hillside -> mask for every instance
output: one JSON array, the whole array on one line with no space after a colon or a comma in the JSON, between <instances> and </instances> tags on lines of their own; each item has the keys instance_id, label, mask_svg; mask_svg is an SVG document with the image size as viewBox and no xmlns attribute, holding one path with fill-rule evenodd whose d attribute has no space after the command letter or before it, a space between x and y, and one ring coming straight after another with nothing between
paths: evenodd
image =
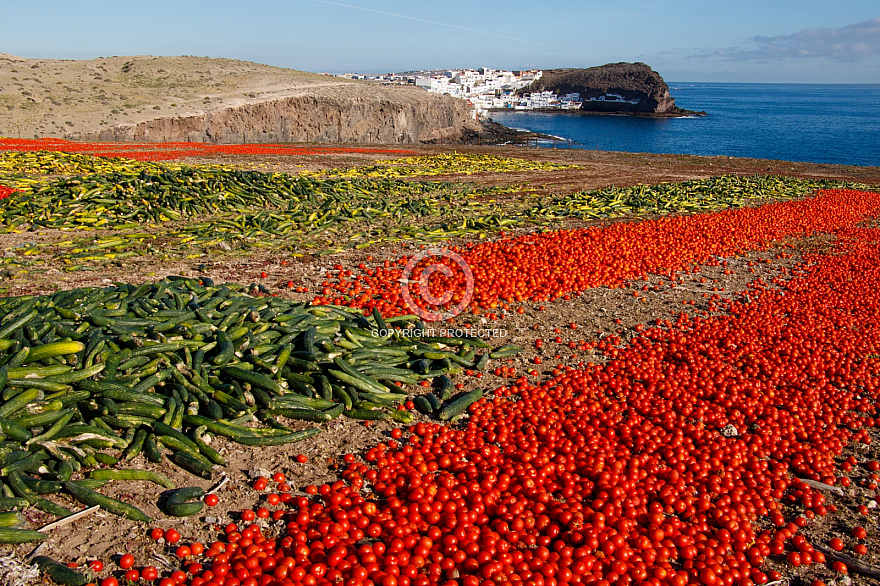
<instances>
[{"instance_id":1,"label":"hillside","mask_svg":"<svg viewBox=\"0 0 880 586\"><path fill-rule=\"evenodd\" d=\"M0 135L25 138L44 137L95 140L230 142L304 142L409 143L458 139L477 130L463 101L431 94L411 87L387 86L233 60L196 57L112 57L83 61L28 59L0 53Z\"/></svg>"},{"instance_id":2,"label":"hillside","mask_svg":"<svg viewBox=\"0 0 880 586\"><path fill-rule=\"evenodd\" d=\"M677 107L669 92L668 86L659 74L644 63L621 63L578 69L563 69L545 70L542 77L529 86L528 91L552 91L561 95L575 92L580 93L583 100L582 111L613 113L624 113L660 116L676 116L697 114Z\"/></svg>"}]
</instances>

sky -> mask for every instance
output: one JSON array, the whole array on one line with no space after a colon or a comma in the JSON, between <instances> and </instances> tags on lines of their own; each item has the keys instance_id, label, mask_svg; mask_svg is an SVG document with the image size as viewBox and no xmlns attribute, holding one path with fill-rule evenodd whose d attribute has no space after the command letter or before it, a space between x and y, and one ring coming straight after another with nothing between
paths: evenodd
<instances>
[{"instance_id":1,"label":"sky","mask_svg":"<svg viewBox=\"0 0 880 586\"><path fill-rule=\"evenodd\" d=\"M593 66L611 62L636 61L647 63L667 81L823 83L880 83L880 4L875 0L708 0L686 2L646 0L430 0L332 0L172 1L31 0L5 4L0 25L0 52L29 58L87 59L117 55L188 55L233 58L306 71L334 73L381 73L450 68L543 69Z\"/></svg>"}]
</instances>

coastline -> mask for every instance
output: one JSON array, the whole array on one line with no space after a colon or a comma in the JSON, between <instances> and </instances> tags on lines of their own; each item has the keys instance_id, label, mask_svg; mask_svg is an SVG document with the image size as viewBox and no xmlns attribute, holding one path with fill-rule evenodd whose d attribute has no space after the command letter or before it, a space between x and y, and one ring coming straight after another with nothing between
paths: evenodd
<instances>
[{"instance_id":1,"label":"coastline","mask_svg":"<svg viewBox=\"0 0 880 586\"><path fill-rule=\"evenodd\" d=\"M649 118L681 118L699 116L708 116L708 113L704 111L693 111L681 109L674 112L668 112L660 113L654 112L620 111L572 110L566 110L555 108L537 108L525 110L519 110L508 108L488 108L486 112L503 112L507 113L524 112L534 112L558 114L583 115L620 116L627 116Z\"/></svg>"}]
</instances>

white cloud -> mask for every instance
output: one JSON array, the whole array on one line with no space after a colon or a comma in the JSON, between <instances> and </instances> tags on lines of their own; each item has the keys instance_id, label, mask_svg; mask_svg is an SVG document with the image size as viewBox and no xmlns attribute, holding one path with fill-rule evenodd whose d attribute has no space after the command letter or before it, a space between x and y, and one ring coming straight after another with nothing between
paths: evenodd
<instances>
[{"instance_id":1,"label":"white cloud","mask_svg":"<svg viewBox=\"0 0 880 586\"><path fill-rule=\"evenodd\" d=\"M837 28L826 28L804 29L789 35L768 36L757 36L750 39L758 45L753 49L744 49L737 47L717 50L713 55L729 60L769 61L779 59L788 59L823 58L841 62L853 62L880 57L880 17L874 19Z\"/></svg>"}]
</instances>

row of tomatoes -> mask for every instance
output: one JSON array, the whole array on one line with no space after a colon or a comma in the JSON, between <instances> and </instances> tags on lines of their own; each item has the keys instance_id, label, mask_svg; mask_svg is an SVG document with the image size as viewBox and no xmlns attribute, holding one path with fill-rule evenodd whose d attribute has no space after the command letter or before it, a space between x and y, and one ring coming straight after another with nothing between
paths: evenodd
<instances>
[{"instance_id":1,"label":"row of tomatoes","mask_svg":"<svg viewBox=\"0 0 880 586\"><path fill-rule=\"evenodd\" d=\"M412 154L414 151L400 150L334 147L301 147L273 144L219 144L180 142L139 144L135 143L85 142L70 141L58 138L30 139L0 138L0 151L6 150L22 152L33 151L58 151L70 153L82 153L104 157L123 157L145 161L173 160L191 157L200 157L216 155L311 155L333 153L361 153Z\"/></svg>"},{"instance_id":2,"label":"row of tomatoes","mask_svg":"<svg viewBox=\"0 0 880 586\"><path fill-rule=\"evenodd\" d=\"M414 284L422 278L424 269L430 295L436 299L448 298L447 308L457 306L470 296L469 309L494 309L505 302L551 300L599 286L618 286L625 281L643 277L648 273L669 274L699 262L710 262L718 257L735 255L747 250L762 250L787 238L834 230L854 224L880 212L880 194L843 190L828 190L808 199L700 215L665 217L648 221L617 223L602 227L546 232L453 248L464 259L464 265L448 252L422 258L408 275L405 268L411 257L404 257L373 267L364 266L362 272L339 271L336 283L327 282L316 303L340 303L369 310L376 306L385 316L413 313L401 287L402 277ZM409 292L419 306L426 296L418 297L421 287L410 285ZM474 276L470 287L466 269Z\"/></svg>"}]
</instances>

